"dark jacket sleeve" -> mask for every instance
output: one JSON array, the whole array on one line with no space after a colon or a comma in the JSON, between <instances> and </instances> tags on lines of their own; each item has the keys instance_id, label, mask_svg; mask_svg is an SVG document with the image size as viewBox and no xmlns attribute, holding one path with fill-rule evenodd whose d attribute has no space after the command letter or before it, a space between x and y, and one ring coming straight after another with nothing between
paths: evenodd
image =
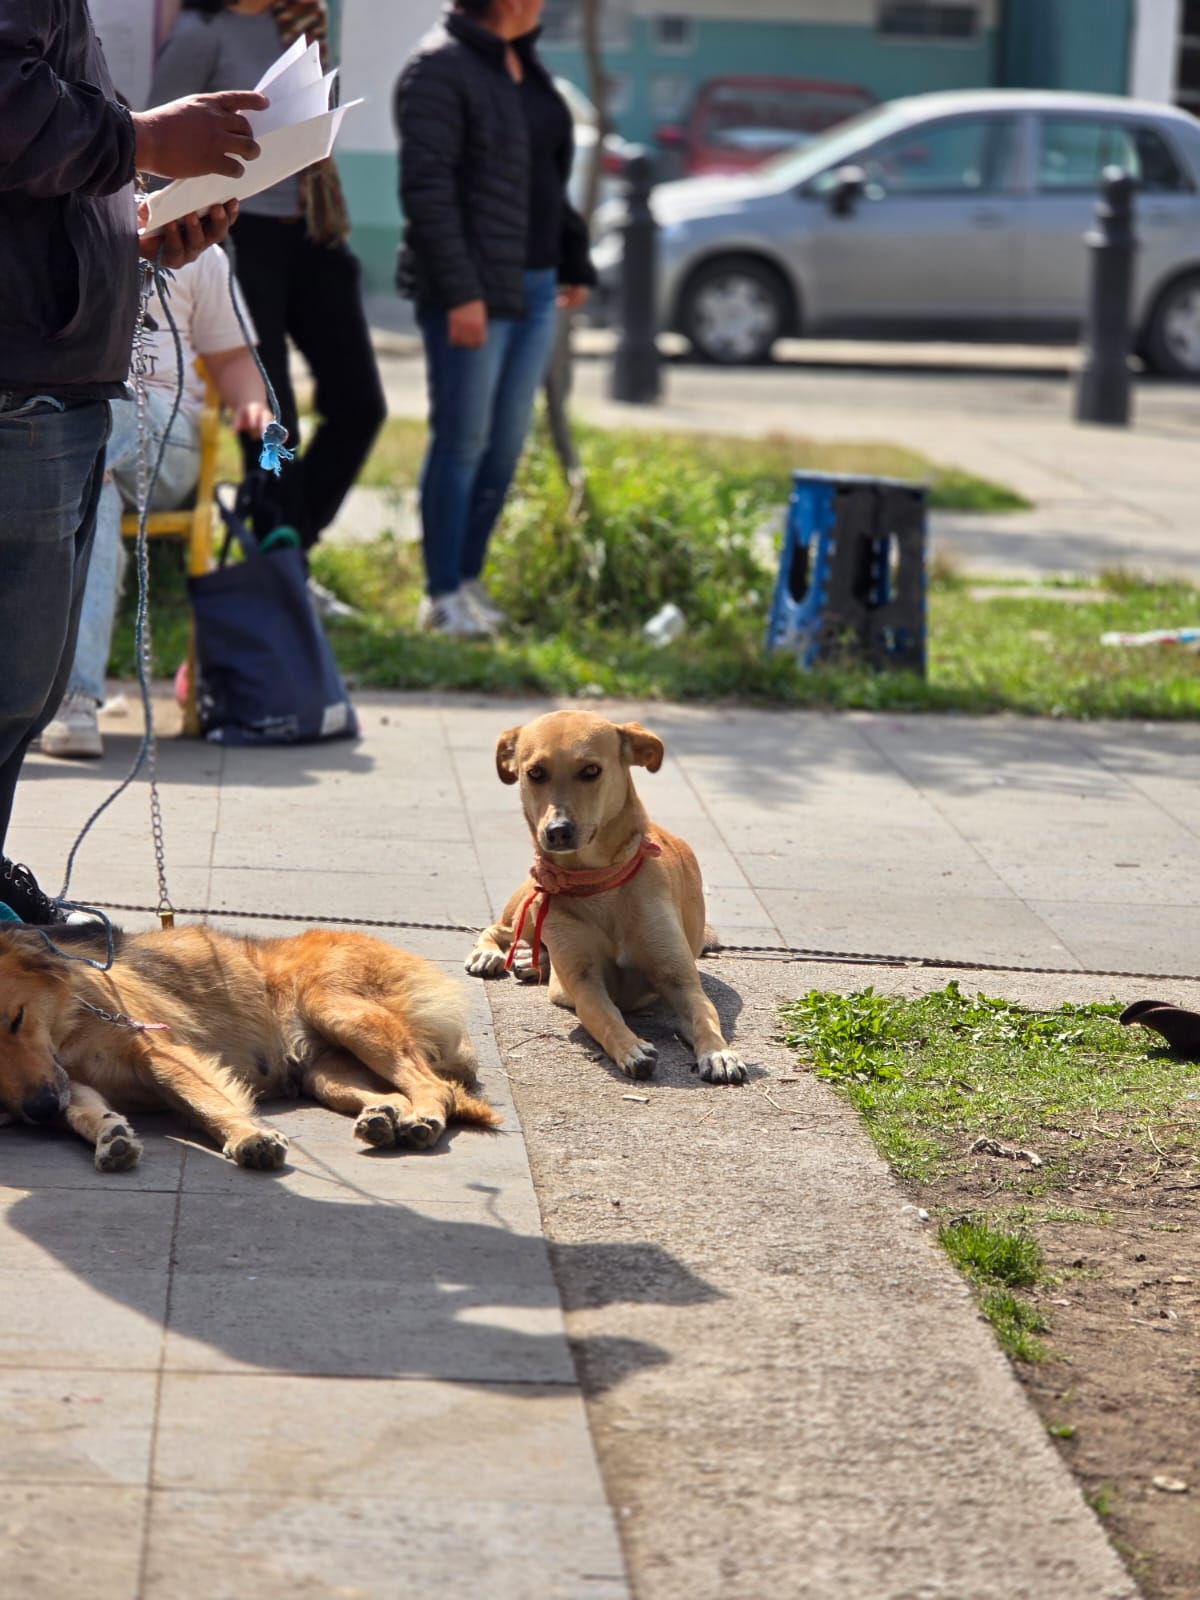
<instances>
[{"instance_id":1,"label":"dark jacket sleeve","mask_svg":"<svg viewBox=\"0 0 1200 1600\"><path fill-rule=\"evenodd\" d=\"M0 191L19 191L41 199L74 193L99 197L116 193L133 180L135 136L131 116L95 84L65 82L57 76L45 60L53 11L43 0L10 0L0 7Z\"/></svg>"},{"instance_id":2,"label":"dark jacket sleeve","mask_svg":"<svg viewBox=\"0 0 1200 1600\"><path fill-rule=\"evenodd\" d=\"M561 241L557 276L559 282L565 285L594 287L598 280L590 255L589 230L583 218L566 197L574 160L574 136L570 132L560 151L559 162L563 185L564 197ZM600 150L597 146L596 159L600 159Z\"/></svg>"},{"instance_id":3,"label":"dark jacket sleeve","mask_svg":"<svg viewBox=\"0 0 1200 1600\"><path fill-rule=\"evenodd\" d=\"M459 170L464 148L465 115L461 88L436 54L415 57L401 75L395 94L394 115L400 142L400 202L406 225L406 241L415 256L438 304L448 309L484 297L484 288L470 251L460 196Z\"/></svg>"}]
</instances>

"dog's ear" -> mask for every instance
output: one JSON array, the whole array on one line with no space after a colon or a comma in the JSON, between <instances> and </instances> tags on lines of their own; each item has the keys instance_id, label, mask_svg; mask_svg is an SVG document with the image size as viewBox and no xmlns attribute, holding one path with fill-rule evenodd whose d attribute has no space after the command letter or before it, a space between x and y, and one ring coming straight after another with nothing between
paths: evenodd
<instances>
[{"instance_id":1,"label":"dog's ear","mask_svg":"<svg viewBox=\"0 0 1200 1600\"><path fill-rule=\"evenodd\" d=\"M521 730L520 726L505 730L498 738L495 753L496 768L501 781L507 785L515 784L518 780L519 774L516 764L516 749Z\"/></svg>"},{"instance_id":2,"label":"dog's ear","mask_svg":"<svg viewBox=\"0 0 1200 1600\"><path fill-rule=\"evenodd\" d=\"M67 964L48 940L36 928L5 925L0 941L0 953L7 951L17 955L26 970L51 975L57 978L66 978Z\"/></svg>"},{"instance_id":3,"label":"dog's ear","mask_svg":"<svg viewBox=\"0 0 1200 1600\"><path fill-rule=\"evenodd\" d=\"M646 730L637 722L619 725L622 753L629 764L645 766L650 772L657 772L661 766L664 758L664 743L658 736Z\"/></svg>"}]
</instances>

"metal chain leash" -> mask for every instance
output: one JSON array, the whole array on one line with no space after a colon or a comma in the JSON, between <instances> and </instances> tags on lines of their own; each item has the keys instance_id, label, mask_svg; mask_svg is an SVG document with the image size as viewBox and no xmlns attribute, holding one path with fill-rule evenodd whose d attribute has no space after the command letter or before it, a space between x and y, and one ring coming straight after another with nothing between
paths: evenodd
<instances>
[{"instance_id":1,"label":"metal chain leash","mask_svg":"<svg viewBox=\"0 0 1200 1600\"><path fill-rule=\"evenodd\" d=\"M776 962L861 965L1079 977L1097 977L1170 982L1200 982L1200 975L1108 969L1070 968L967 960L962 958L843 951L781 945L736 945L723 943L707 953L711 957L746 955ZM296 922L319 926L339 926L426 931L452 931L478 935L479 926L452 922L434 922L325 915L317 916L294 912L265 912L226 907L212 909L177 907L179 915L206 920L213 914L241 920ZM157 914L157 908L139 904L100 901L96 907L108 911Z\"/></svg>"}]
</instances>

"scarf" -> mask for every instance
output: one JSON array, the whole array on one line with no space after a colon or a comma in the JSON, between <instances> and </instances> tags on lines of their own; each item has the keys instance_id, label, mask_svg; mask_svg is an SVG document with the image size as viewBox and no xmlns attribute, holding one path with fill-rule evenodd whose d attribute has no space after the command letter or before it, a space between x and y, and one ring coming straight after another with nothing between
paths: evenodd
<instances>
[{"instance_id":1,"label":"scarf","mask_svg":"<svg viewBox=\"0 0 1200 1600\"><path fill-rule=\"evenodd\" d=\"M346 239L350 230L349 218L340 179L333 158L324 158L299 174L301 205L309 238L320 244L340 243ZM309 45L315 42L319 45L322 70L326 70L328 20L326 0L274 0L271 10L277 24L284 50L303 35Z\"/></svg>"}]
</instances>

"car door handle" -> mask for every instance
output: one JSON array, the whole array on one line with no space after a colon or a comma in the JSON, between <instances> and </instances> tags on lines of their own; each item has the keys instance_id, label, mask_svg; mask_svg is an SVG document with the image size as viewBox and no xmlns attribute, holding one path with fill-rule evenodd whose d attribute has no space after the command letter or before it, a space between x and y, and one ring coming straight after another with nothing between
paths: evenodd
<instances>
[{"instance_id":1,"label":"car door handle","mask_svg":"<svg viewBox=\"0 0 1200 1600\"><path fill-rule=\"evenodd\" d=\"M1003 211L990 209L982 209L971 213L969 220L973 227L981 229L996 229L1006 225L1007 217Z\"/></svg>"}]
</instances>

